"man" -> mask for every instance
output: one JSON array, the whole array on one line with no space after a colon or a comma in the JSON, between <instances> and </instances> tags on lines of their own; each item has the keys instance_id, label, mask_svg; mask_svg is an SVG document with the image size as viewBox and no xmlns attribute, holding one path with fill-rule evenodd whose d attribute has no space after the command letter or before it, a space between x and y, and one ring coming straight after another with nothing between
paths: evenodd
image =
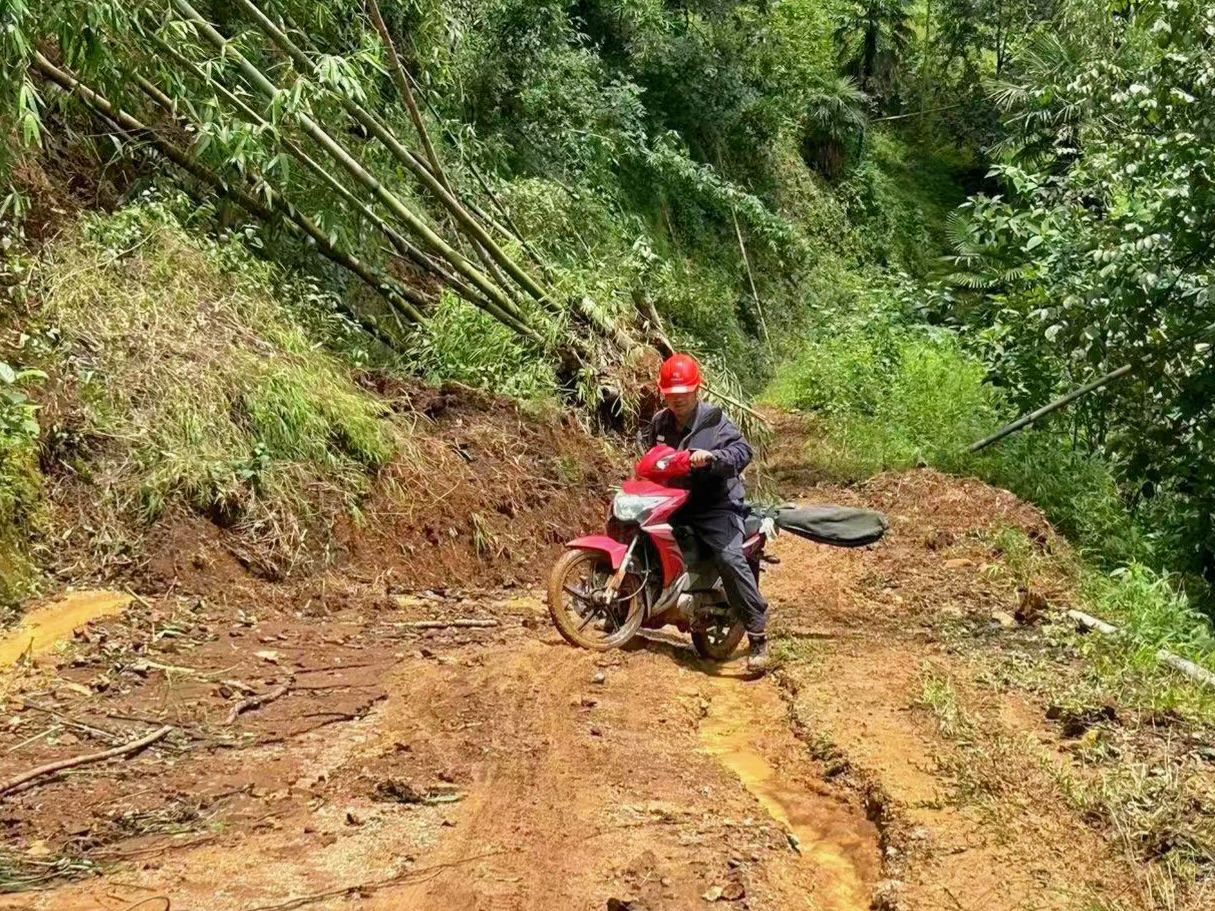
<instances>
[{"instance_id":1,"label":"man","mask_svg":"<svg viewBox=\"0 0 1215 911\"><path fill-rule=\"evenodd\" d=\"M686 482L691 494L675 519L690 528L713 555L730 605L744 616L750 647L748 667L761 673L771 666L765 631L768 605L758 590L756 579L743 552L743 486L739 476L752 459L753 451L738 429L719 408L700 401L701 373L697 361L689 355L675 354L661 367L659 387L667 407L659 411L639 436L645 450L663 444L689 452L693 472Z\"/></svg>"}]
</instances>

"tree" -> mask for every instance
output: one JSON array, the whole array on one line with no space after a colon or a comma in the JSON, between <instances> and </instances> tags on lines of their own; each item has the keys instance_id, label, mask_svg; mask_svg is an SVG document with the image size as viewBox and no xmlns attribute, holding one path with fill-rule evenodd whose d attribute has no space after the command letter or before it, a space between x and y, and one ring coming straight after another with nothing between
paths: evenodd
<instances>
[{"instance_id":1,"label":"tree","mask_svg":"<svg viewBox=\"0 0 1215 911\"><path fill-rule=\"evenodd\" d=\"M1139 364L1131 378L1098 394L1075 414L1078 438L1116 462L1131 501L1168 502L1181 532L1176 543L1192 567L1215 579L1215 357L1215 302L1210 295L1215 249L1215 63L1206 42L1215 29L1215 8L1194 0L1141 6L1132 18L1106 15L1092 27L1033 42L1008 68L1013 76L999 91L1010 135L1007 162L996 167L1007 194L973 200L958 255L968 274L994 277L981 297L979 321L998 327L1001 344L993 378L1013 390L1025 406L1042 404L1045 397L1125 363Z\"/></svg>"},{"instance_id":2,"label":"tree","mask_svg":"<svg viewBox=\"0 0 1215 911\"><path fill-rule=\"evenodd\" d=\"M841 61L847 74L855 79L862 91L877 99L888 100L895 92L901 65L908 51L912 36L910 0L865 0L853 4L838 22L835 35Z\"/></svg>"}]
</instances>

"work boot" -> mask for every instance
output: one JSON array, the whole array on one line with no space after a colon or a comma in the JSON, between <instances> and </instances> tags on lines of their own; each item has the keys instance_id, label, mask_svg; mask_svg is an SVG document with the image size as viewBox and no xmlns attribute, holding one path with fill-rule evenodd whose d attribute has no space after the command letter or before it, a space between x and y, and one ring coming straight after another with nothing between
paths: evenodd
<instances>
[{"instance_id":1,"label":"work boot","mask_svg":"<svg viewBox=\"0 0 1215 911\"><path fill-rule=\"evenodd\" d=\"M750 648L747 664L749 670L761 674L771 669L773 665L773 660L770 654L766 636L749 636Z\"/></svg>"}]
</instances>

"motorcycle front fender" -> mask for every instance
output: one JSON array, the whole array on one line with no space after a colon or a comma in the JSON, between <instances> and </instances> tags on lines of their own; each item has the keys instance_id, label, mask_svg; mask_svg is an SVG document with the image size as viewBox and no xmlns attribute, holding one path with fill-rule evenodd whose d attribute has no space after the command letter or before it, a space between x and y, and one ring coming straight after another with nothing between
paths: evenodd
<instances>
[{"instance_id":1,"label":"motorcycle front fender","mask_svg":"<svg viewBox=\"0 0 1215 911\"><path fill-rule=\"evenodd\" d=\"M606 535L594 535L577 538L567 543L567 548L574 549L603 552L610 559L613 570L619 569L629 549L627 544L621 543Z\"/></svg>"}]
</instances>

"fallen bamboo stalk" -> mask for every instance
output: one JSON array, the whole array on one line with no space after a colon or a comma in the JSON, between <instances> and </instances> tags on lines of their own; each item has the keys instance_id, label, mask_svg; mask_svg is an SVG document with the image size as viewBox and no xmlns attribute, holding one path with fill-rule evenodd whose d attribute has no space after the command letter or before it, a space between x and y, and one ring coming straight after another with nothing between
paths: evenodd
<instances>
[{"instance_id":1,"label":"fallen bamboo stalk","mask_svg":"<svg viewBox=\"0 0 1215 911\"><path fill-rule=\"evenodd\" d=\"M264 127L270 126L265 120L214 78L209 77L190 61L161 39L152 36L155 43L203 82L225 97L255 124ZM386 295L386 299L412 322L422 326L426 322L423 313L430 303L424 298L405 285L396 283L391 290L398 300ZM354 205L359 205L359 201L334 178L292 141L283 136L283 144L300 161L328 182L333 189ZM146 78L136 75L136 84L171 116L183 122L191 129L196 126L178 112L176 103ZM279 193L271 192L271 199L277 199L286 206L288 218L292 218L296 208ZM152 603L132 592L127 592L150 609ZM315 232L304 227L303 231L316 241ZM409 306L403 308L399 301L406 302Z\"/></svg>"},{"instance_id":2,"label":"fallen bamboo stalk","mask_svg":"<svg viewBox=\"0 0 1215 911\"><path fill-rule=\"evenodd\" d=\"M1215 688L1215 674L1195 663L1162 648L1156 652L1156 659L1198 682ZM1117 627L1098 618L1078 610L1069 610L1066 615L1089 629L1094 629L1106 635L1117 635L1121 632Z\"/></svg>"},{"instance_id":3,"label":"fallen bamboo stalk","mask_svg":"<svg viewBox=\"0 0 1215 911\"><path fill-rule=\"evenodd\" d=\"M75 95L100 117L114 126L121 135L132 135L146 139L157 153L194 177L228 195L239 205L251 214L268 222L280 220L304 233L314 244L317 251L360 278L395 307L398 303L393 297L395 291L358 259L334 247L321 229L299 213L288 213L262 203L254 196L224 180L181 149L125 111L114 106L101 95L64 70L54 65L41 52L34 52L32 67L64 91ZM399 344L374 323L343 304L344 311L374 337L391 350L395 350Z\"/></svg>"},{"instance_id":4,"label":"fallen bamboo stalk","mask_svg":"<svg viewBox=\"0 0 1215 911\"><path fill-rule=\"evenodd\" d=\"M1131 363L1125 364L1110 372L1060 397L1040 408L1021 417L967 448L967 454L974 454L1026 427L1082 397L1132 373L1137 369L1149 363L1153 356L1149 354L1141 356ZM1197 337L1209 336L1215 333L1215 323L1189 332L1174 340L1166 349L1172 348Z\"/></svg>"},{"instance_id":5,"label":"fallen bamboo stalk","mask_svg":"<svg viewBox=\"0 0 1215 911\"><path fill-rule=\"evenodd\" d=\"M505 254L489 234L460 201L453 196L423 162L401 143L384 123L344 93L337 92L336 97L346 111L384 145L407 169L413 173L451 214L470 239L481 245L506 273L535 299L559 316L562 309L537 282ZM269 40L292 59L304 76L324 81L316 65L252 0L238 0L238 4L249 13ZM186 0L173 0L178 9L192 18L202 19ZM226 52L244 69L240 56L225 48Z\"/></svg>"},{"instance_id":6,"label":"fallen bamboo stalk","mask_svg":"<svg viewBox=\"0 0 1215 911\"><path fill-rule=\"evenodd\" d=\"M100 762L113 758L128 756L149 746L164 738L173 730L173 726L164 726L149 734L129 743L104 751L49 763L20 774L0 783L0 797L38 779L69 769Z\"/></svg>"},{"instance_id":7,"label":"fallen bamboo stalk","mask_svg":"<svg viewBox=\"0 0 1215 911\"><path fill-rule=\"evenodd\" d=\"M226 720L226 725L232 725L241 714L267 705L285 696L292 689L293 681L289 681L265 693L248 697L232 707Z\"/></svg>"},{"instance_id":8,"label":"fallen bamboo stalk","mask_svg":"<svg viewBox=\"0 0 1215 911\"><path fill-rule=\"evenodd\" d=\"M430 302L405 284L392 283L389 295L383 295L394 308L415 324L425 325L424 313ZM209 78L188 60L178 53L162 40L156 38L156 43L182 65L192 69L195 75L218 92L226 93L225 97L256 124L265 127L270 124L215 79ZM299 161L323 179L345 199L358 207L359 201L324 169L293 142L284 137L282 143ZM269 189L270 208L280 210L285 218L295 223L315 243L318 239L319 225L315 229L301 222L305 217L281 192ZM176 104L156 86L143 77L136 77L136 84L170 115L192 129L197 127L177 112ZM387 282L380 276L380 285L387 287ZM269 188L269 181L263 181Z\"/></svg>"},{"instance_id":9,"label":"fallen bamboo stalk","mask_svg":"<svg viewBox=\"0 0 1215 911\"><path fill-rule=\"evenodd\" d=\"M393 79L401 96L405 103L416 132L422 143L428 167L440 186L455 198L455 190L438 157L410 86L410 82L377 1L369 0L368 5L372 20L385 46ZM491 277L509 293L510 284L501 272L489 251L474 239L471 244Z\"/></svg>"},{"instance_id":10,"label":"fallen bamboo stalk","mask_svg":"<svg viewBox=\"0 0 1215 911\"><path fill-rule=\"evenodd\" d=\"M759 412L737 399L710 387L706 384L703 388L705 395L710 398L716 398L752 417L766 428L770 428L771 424L767 418Z\"/></svg>"},{"instance_id":11,"label":"fallen bamboo stalk","mask_svg":"<svg viewBox=\"0 0 1215 911\"><path fill-rule=\"evenodd\" d=\"M1096 630L1107 635L1116 635L1119 631L1116 627L1100 619L1093 616L1077 610L1070 610L1066 613L1069 617L1077 621L1087 628Z\"/></svg>"},{"instance_id":12,"label":"fallen bamboo stalk","mask_svg":"<svg viewBox=\"0 0 1215 911\"><path fill-rule=\"evenodd\" d=\"M439 182L450 190L451 185L439 160L423 120L412 91L405 67L399 56L394 42L383 16L377 0L369 0L368 5L372 20L383 41L390 65L392 75L421 141L429 164Z\"/></svg>"},{"instance_id":13,"label":"fallen bamboo stalk","mask_svg":"<svg viewBox=\"0 0 1215 911\"><path fill-rule=\"evenodd\" d=\"M742 259L764 338L771 356L772 352L772 346L762 304L754 278L737 215L736 210L732 207L731 212L737 239Z\"/></svg>"},{"instance_id":14,"label":"fallen bamboo stalk","mask_svg":"<svg viewBox=\"0 0 1215 911\"><path fill-rule=\"evenodd\" d=\"M387 238L396 254L447 284L462 298L481 309L488 309L484 297L417 247L390 225L365 202L358 198L323 166L291 139L284 136L280 140L290 153L340 198L366 219ZM176 61L241 113L248 122L263 128L271 128L268 121L216 78L208 74L161 38L153 36L153 41ZM512 323L511 328L521 332L521 326Z\"/></svg>"},{"instance_id":15,"label":"fallen bamboo stalk","mask_svg":"<svg viewBox=\"0 0 1215 911\"><path fill-rule=\"evenodd\" d=\"M449 621L423 621L405 622L397 625L404 628L423 630L454 628L492 628L501 625L497 619L458 619Z\"/></svg>"},{"instance_id":16,"label":"fallen bamboo stalk","mask_svg":"<svg viewBox=\"0 0 1215 911\"><path fill-rule=\"evenodd\" d=\"M503 217L506 227L500 224L472 202L468 203L469 209L503 237L512 238L519 243L550 284L554 282L554 277L550 266L533 248L498 195L492 188L474 161L469 157L465 163L493 205ZM416 94L421 96L435 119L441 126L448 141L457 146L459 141L446 126L443 119L426 93L409 71L405 70L405 74Z\"/></svg>"},{"instance_id":17,"label":"fallen bamboo stalk","mask_svg":"<svg viewBox=\"0 0 1215 911\"><path fill-rule=\"evenodd\" d=\"M546 344L543 336L528 325L504 290L444 240L416 213L369 171L309 114L299 111L292 115L307 135L426 244L480 291L493 306L487 311L541 347ZM273 103L283 92L225 38L186 0L172 0L178 10L196 29L200 36L211 42L220 53L234 62L250 85ZM315 77L315 68L310 66L308 73ZM258 9L250 4L251 11Z\"/></svg>"}]
</instances>

